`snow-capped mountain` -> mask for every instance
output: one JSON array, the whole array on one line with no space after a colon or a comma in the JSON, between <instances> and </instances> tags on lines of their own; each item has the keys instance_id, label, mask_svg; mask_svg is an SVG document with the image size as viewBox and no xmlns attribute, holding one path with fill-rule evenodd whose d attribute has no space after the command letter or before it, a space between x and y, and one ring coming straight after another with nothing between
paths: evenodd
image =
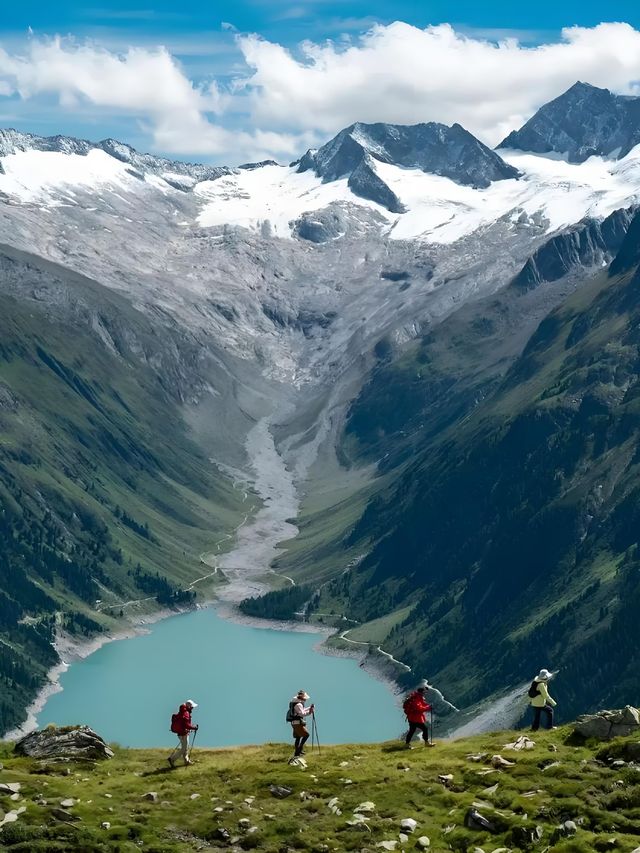
<instances>
[{"instance_id":1,"label":"snow-capped mountain","mask_svg":"<svg viewBox=\"0 0 640 853\"><path fill-rule=\"evenodd\" d=\"M608 90L595 87L586 83L578 82L566 92L544 106L518 130L509 134L499 147L515 149L543 154L557 154L574 163L580 163L595 155L618 159L624 158L640 141L640 97L615 95Z\"/></svg>"},{"instance_id":2,"label":"snow-capped mountain","mask_svg":"<svg viewBox=\"0 0 640 853\"><path fill-rule=\"evenodd\" d=\"M376 170L375 161L446 177L458 184L486 189L493 181L517 177L519 173L457 123L451 127L436 123L403 126L380 123L376 124L355 123L341 132L317 151L308 151L298 163L298 172L311 170L325 182L346 178L349 187L355 195L375 201L393 212L402 212L404 208L397 196Z\"/></svg>"}]
</instances>

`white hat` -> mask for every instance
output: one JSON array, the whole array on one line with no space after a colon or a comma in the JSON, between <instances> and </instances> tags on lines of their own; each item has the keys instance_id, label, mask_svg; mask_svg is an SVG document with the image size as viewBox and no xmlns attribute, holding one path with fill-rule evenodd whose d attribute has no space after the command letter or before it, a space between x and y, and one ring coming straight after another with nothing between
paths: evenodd
<instances>
[{"instance_id":1,"label":"white hat","mask_svg":"<svg viewBox=\"0 0 640 853\"><path fill-rule=\"evenodd\" d=\"M191 707L193 709L197 708L198 706L199 705L192 700L193 699L188 699L185 703L186 705Z\"/></svg>"},{"instance_id":2,"label":"white hat","mask_svg":"<svg viewBox=\"0 0 640 853\"><path fill-rule=\"evenodd\" d=\"M297 694L297 698L300 698L304 700L307 700L311 697L303 690L299 690Z\"/></svg>"},{"instance_id":3,"label":"white hat","mask_svg":"<svg viewBox=\"0 0 640 853\"><path fill-rule=\"evenodd\" d=\"M553 677L553 673L546 669L542 669L536 678L537 681L547 681Z\"/></svg>"}]
</instances>

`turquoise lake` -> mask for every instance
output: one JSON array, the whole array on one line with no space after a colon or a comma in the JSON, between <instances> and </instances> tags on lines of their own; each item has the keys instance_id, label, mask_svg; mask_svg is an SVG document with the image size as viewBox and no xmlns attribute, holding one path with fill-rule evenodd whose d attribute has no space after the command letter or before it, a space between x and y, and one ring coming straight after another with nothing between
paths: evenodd
<instances>
[{"instance_id":1,"label":"turquoise lake","mask_svg":"<svg viewBox=\"0 0 640 853\"><path fill-rule=\"evenodd\" d=\"M110 642L82 661L72 663L60 680L63 691L52 696L38 716L38 725L87 723L107 740L131 747L173 746L176 737L169 732L170 717L180 702L192 697L199 705L193 718L200 726L195 746L224 746L290 740L291 728L284 720L289 699L301 688L307 691L315 702L319 739L326 743L371 742L394 738L403 730L404 717L389 689L365 673L355 660L324 655L312 650L321 638L316 634L255 628L221 619L213 609L204 609L172 617L150 626L149 633L130 639Z\"/></svg>"}]
</instances>

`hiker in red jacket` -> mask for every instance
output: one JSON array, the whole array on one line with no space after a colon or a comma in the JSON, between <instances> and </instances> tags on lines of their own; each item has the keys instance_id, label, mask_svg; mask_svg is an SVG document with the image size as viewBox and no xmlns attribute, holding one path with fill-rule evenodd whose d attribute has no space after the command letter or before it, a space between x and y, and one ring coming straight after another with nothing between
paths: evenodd
<instances>
[{"instance_id":1,"label":"hiker in red jacket","mask_svg":"<svg viewBox=\"0 0 640 853\"><path fill-rule=\"evenodd\" d=\"M406 748L412 749L411 740L416 731L422 731L423 741L425 746L432 746L429 740L428 729L425 720L425 714L433 708L426 700L425 695L428 686L424 685L419 687L407 697L403 705L404 710L408 720L409 726L405 741Z\"/></svg>"},{"instance_id":2,"label":"hiker in red jacket","mask_svg":"<svg viewBox=\"0 0 640 853\"><path fill-rule=\"evenodd\" d=\"M181 755L186 766L192 764L189 755L189 732L198 730L198 725L192 725L192 711L199 706L192 700L188 700L180 705L178 713L172 715L171 724L171 731L178 736L179 742L174 751L168 759L169 764L173 769L175 766L175 762Z\"/></svg>"}]
</instances>

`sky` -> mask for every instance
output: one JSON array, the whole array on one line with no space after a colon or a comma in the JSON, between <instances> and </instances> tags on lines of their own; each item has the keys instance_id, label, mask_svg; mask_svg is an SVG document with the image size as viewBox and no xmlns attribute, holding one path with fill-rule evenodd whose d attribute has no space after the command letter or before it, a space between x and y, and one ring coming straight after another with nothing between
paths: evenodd
<instances>
[{"instance_id":1,"label":"sky","mask_svg":"<svg viewBox=\"0 0 640 853\"><path fill-rule=\"evenodd\" d=\"M4 2L0 22L0 125L43 135L66 134L92 139L117 138L138 148L178 159L230 164L273 157L284 163L319 145L353 121L411 123L424 121L459 122L487 144L496 145L512 129L520 126L544 103L560 94L578 79L628 95L640 95L640 4L635 0L536 2L409 0L174 0L25 0Z\"/></svg>"}]
</instances>

